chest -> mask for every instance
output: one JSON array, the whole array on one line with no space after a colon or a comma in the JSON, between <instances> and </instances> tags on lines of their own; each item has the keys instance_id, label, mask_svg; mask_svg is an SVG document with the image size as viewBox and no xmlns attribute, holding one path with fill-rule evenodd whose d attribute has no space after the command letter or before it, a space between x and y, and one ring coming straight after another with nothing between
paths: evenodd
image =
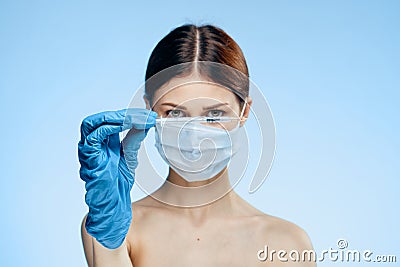
<instances>
[{"instance_id":1,"label":"chest","mask_svg":"<svg viewBox=\"0 0 400 267\"><path fill-rule=\"evenodd\" d=\"M257 255L258 250L263 248L263 244L262 240L255 230L226 223L228 224L216 224L205 227L196 227L181 225L178 227L170 227L166 225L154 228L149 232L140 232L140 246L135 258L135 267L148 266L208 266L228 266L232 267L239 266L261 266L261 262L258 260Z\"/></svg>"}]
</instances>

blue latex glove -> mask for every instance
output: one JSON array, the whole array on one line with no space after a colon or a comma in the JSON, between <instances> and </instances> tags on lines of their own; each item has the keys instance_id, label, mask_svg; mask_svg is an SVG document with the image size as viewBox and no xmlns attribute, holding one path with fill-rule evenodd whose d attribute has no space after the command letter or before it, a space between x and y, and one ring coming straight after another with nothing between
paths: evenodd
<instances>
[{"instance_id":1,"label":"blue latex glove","mask_svg":"<svg viewBox=\"0 0 400 267\"><path fill-rule=\"evenodd\" d=\"M81 166L80 171L80 177L85 183L86 192L85 200L89 208L85 226L88 233L95 238L104 246L111 249L117 248L123 243L131 222L132 216L130 192L134 182L134 170L137 165L137 153L143 140L147 134L148 130L155 125L156 113L146 109L132 108L124 110L104 112L90 116L84 119L81 126L81 139L78 145L78 155ZM122 152L122 146L120 142L119 133L127 129L131 129L124 140L127 144ZM124 157L129 157L129 169Z\"/></svg>"}]
</instances>

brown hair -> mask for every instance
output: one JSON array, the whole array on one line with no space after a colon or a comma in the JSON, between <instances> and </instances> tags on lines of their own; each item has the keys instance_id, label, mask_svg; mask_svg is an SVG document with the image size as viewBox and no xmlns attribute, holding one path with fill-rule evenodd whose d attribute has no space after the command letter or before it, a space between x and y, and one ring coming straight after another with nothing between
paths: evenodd
<instances>
[{"instance_id":1,"label":"brown hair","mask_svg":"<svg viewBox=\"0 0 400 267\"><path fill-rule=\"evenodd\" d=\"M241 49L235 41L224 31L216 26L210 25L196 26L192 24L185 24L185 25L175 28L160 41L153 50L149 59L146 72L145 96L151 102L155 91L166 82L171 79L171 74L158 76L157 79L150 79L157 74L174 66L173 77L181 76L192 73L195 64L203 76L210 78L214 82L224 85L238 95L241 103L249 93L249 76L247 64ZM211 64L212 68L207 62L219 63L217 64Z\"/></svg>"}]
</instances>

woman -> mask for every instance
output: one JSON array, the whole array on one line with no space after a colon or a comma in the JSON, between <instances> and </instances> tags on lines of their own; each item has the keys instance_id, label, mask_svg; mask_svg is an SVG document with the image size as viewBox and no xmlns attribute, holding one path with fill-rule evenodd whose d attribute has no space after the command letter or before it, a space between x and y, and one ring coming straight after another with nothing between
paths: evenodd
<instances>
[{"instance_id":1,"label":"woman","mask_svg":"<svg viewBox=\"0 0 400 267\"><path fill-rule=\"evenodd\" d=\"M212 25L199 26L185 25L173 30L158 43L150 57L146 73L145 109L136 108L92 115L83 121L81 131L82 137L79 143L80 175L86 183L86 202L90 209L82 224L82 236L86 258L89 266L315 266L314 261L305 259L295 260L287 254L292 251L302 252L312 249L310 241L303 229L289 222L260 212L237 195L231 188L227 170L228 162L235 151L235 144L241 143L234 137L248 117L252 100L249 96L247 64L241 50L234 40L222 30ZM138 150L149 129L156 126L156 145L161 156L170 166L166 183L154 193L134 203L130 202L130 193L134 180ZM202 169L204 162L197 160L198 152L207 159L207 144L201 143L197 149L192 140L206 137L215 141L214 161ZM119 132L131 129L121 145L119 138ZM192 118L206 118L213 121L192 122ZM183 133L187 135L178 142L173 141ZM221 118L229 118L229 121L213 122ZM225 146L228 137L232 145Z\"/></svg>"}]
</instances>

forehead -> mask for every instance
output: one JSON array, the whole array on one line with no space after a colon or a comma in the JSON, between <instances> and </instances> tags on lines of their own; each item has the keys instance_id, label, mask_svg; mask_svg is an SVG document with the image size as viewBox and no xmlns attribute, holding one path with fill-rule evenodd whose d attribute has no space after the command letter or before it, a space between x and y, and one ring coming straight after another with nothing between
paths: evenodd
<instances>
[{"instance_id":1,"label":"forehead","mask_svg":"<svg viewBox=\"0 0 400 267\"><path fill-rule=\"evenodd\" d=\"M155 92L153 102L155 106L164 102L170 102L178 104L182 103L187 102L193 103L194 101L199 102L210 104L221 102L227 103L233 105L237 102L237 98L235 94L224 86L218 84L193 77L188 77L184 78L175 78L171 80Z\"/></svg>"}]
</instances>

